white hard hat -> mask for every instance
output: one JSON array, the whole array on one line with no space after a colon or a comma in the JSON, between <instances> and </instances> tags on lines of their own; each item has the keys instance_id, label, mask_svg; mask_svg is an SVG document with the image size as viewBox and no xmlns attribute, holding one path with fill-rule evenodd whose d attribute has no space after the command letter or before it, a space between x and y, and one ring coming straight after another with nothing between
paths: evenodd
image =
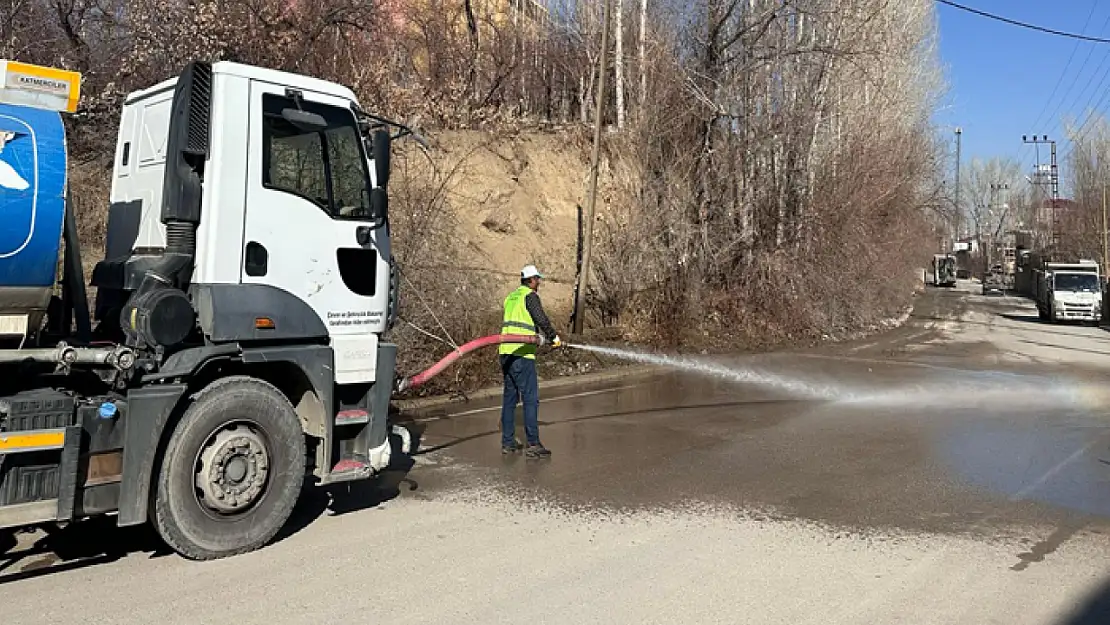
<instances>
[{"instance_id":1,"label":"white hard hat","mask_svg":"<svg viewBox=\"0 0 1110 625\"><path fill-rule=\"evenodd\" d=\"M529 279L533 277L544 278L544 277L534 265L526 265L521 271L521 279Z\"/></svg>"}]
</instances>

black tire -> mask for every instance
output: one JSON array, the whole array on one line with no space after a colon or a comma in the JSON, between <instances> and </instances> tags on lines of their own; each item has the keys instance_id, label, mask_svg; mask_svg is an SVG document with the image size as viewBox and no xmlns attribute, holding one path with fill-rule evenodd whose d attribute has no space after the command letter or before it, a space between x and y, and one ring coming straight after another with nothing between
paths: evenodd
<instances>
[{"instance_id":1,"label":"black tire","mask_svg":"<svg viewBox=\"0 0 1110 625\"><path fill-rule=\"evenodd\" d=\"M234 376L215 381L197 394L175 428L167 445L158 476L152 519L161 538L177 553L192 560L211 560L253 551L267 544L287 522L303 486L305 466L305 440L299 419L290 403L275 387L263 381L244 376ZM207 497L197 481L205 449L229 449L226 440L222 448L207 445L215 437L231 437L226 428L233 425L266 452L266 456L246 455L236 470L248 467L252 478L259 476L258 466L266 466L266 475L249 482L261 486L261 491L244 510L226 515L201 501ZM225 464L223 476L231 473L231 464Z\"/></svg>"}]
</instances>

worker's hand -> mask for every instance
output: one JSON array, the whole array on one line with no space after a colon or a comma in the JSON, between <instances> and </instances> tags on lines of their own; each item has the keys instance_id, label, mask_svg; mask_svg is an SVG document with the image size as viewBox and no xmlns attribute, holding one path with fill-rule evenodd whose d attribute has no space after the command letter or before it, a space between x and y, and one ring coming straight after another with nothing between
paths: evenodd
<instances>
[{"instance_id":1,"label":"worker's hand","mask_svg":"<svg viewBox=\"0 0 1110 625\"><path fill-rule=\"evenodd\" d=\"M552 348L556 349L562 347L563 345L561 338L557 335L552 341Z\"/></svg>"}]
</instances>

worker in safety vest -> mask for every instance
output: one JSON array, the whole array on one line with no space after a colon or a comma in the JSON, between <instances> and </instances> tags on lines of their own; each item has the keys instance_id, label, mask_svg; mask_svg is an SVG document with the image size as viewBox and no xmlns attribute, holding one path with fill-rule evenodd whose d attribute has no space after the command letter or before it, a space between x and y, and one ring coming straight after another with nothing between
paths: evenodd
<instances>
[{"instance_id":1,"label":"worker in safety vest","mask_svg":"<svg viewBox=\"0 0 1110 625\"><path fill-rule=\"evenodd\" d=\"M504 378L504 389L501 419L502 454L512 454L522 449L515 439L515 411L518 398L523 404L525 431L528 445L524 452L527 457L536 458L550 457L551 452L540 443L538 428L538 381L535 358L536 345L529 343L502 343L499 349L499 359ZM537 290L543 277L534 265L528 265L521 270L521 285L507 296L504 302L504 313L501 334L540 335L543 342L550 342L554 348L561 347L562 342L544 311Z\"/></svg>"}]
</instances>

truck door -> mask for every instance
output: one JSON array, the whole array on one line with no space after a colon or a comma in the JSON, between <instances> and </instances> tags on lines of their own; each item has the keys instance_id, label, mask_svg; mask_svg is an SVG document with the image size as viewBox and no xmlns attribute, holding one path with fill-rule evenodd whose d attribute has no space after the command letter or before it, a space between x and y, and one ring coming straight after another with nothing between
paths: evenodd
<instances>
[{"instance_id":1,"label":"truck door","mask_svg":"<svg viewBox=\"0 0 1110 625\"><path fill-rule=\"evenodd\" d=\"M389 290L389 238L381 234L370 214L368 159L350 103L342 98L308 91L294 92L281 85L252 80L250 92L250 146L258 146L248 154L247 207L244 226L242 282L265 284L282 289L309 304L327 327L334 352L336 383L372 382L376 368L377 334L385 330ZM326 128L307 127L298 112L317 115L326 122Z\"/></svg>"}]
</instances>

